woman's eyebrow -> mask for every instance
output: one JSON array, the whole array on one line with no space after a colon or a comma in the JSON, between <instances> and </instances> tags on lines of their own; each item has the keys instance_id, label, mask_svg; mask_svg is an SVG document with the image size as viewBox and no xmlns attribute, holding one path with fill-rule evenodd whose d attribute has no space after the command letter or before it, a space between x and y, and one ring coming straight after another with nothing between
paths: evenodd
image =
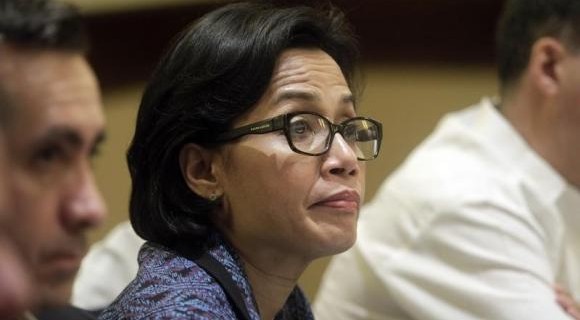
<instances>
[{"instance_id":1,"label":"woman's eyebrow","mask_svg":"<svg viewBox=\"0 0 580 320\"><path fill-rule=\"evenodd\" d=\"M285 90L276 96L274 102L277 105L285 101L290 100L303 100L311 102L318 101L320 100L320 96L311 91L303 90Z\"/></svg>"},{"instance_id":2,"label":"woman's eyebrow","mask_svg":"<svg viewBox=\"0 0 580 320\"><path fill-rule=\"evenodd\" d=\"M351 93L346 93L348 94L344 94L342 98L342 102L345 104L352 104L356 111L357 104L356 97Z\"/></svg>"}]
</instances>

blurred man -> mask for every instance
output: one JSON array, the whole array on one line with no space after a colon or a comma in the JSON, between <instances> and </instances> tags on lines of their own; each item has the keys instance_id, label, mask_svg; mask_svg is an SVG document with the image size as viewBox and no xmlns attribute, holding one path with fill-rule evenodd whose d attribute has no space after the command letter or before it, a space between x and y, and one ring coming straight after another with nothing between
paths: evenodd
<instances>
[{"instance_id":1,"label":"blurred man","mask_svg":"<svg viewBox=\"0 0 580 320\"><path fill-rule=\"evenodd\" d=\"M46 0L0 0L0 33L3 39L0 45L0 84L3 101L10 109L11 113L4 129L10 171L7 181L8 194L14 205L14 213L8 216L6 222L9 226L7 234L12 237L23 255L34 284L34 302L33 313L40 319L68 319L83 319L85 315L67 306L70 297L72 284L86 249L85 233L99 224L105 216L105 207L101 196L96 187L90 163L104 136L104 119L97 81L84 56L86 41L78 16L71 7Z\"/></svg>"},{"instance_id":2,"label":"blurred man","mask_svg":"<svg viewBox=\"0 0 580 320\"><path fill-rule=\"evenodd\" d=\"M384 184L371 204L362 211L358 239L354 248L331 263L316 301L315 310L318 319L561 319L580 318L574 301L580 298L580 128L580 0L508 0L499 26L497 42L501 101L486 99L467 109L446 116L435 131Z\"/></svg>"},{"instance_id":3,"label":"blurred man","mask_svg":"<svg viewBox=\"0 0 580 320\"><path fill-rule=\"evenodd\" d=\"M15 249L10 237L7 236L7 229L10 227L6 221L9 214L12 214L7 193L7 176L8 172L6 155L7 153L4 138L2 131L8 116L8 108L0 102L0 319L9 319L16 316L24 310L30 302L29 280L24 271L24 267L19 254Z\"/></svg>"}]
</instances>

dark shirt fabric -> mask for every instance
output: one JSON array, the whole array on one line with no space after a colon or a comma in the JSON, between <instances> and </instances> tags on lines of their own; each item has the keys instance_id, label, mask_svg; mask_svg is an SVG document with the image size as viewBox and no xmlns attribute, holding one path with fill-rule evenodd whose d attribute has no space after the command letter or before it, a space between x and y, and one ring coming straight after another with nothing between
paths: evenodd
<instances>
[{"instance_id":1,"label":"dark shirt fabric","mask_svg":"<svg viewBox=\"0 0 580 320\"><path fill-rule=\"evenodd\" d=\"M107 309L106 308L98 319L107 320L170 319L236 319L234 308L230 302L221 286L201 267L172 250L155 243L148 242L143 245L139 253L139 270L136 277ZM221 237L216 235L214 244L209 252L225 269L241 292L251 320L261 319L257 307L249 282L236 253ZM283 308L276 317L276 320L314 319L309 303L301 290L297 286L290 295Z\"/></svg>"},{"instance_id":2,"label":"dark shirt fabric","mask_svg":"<svg viewBox=\"0 0 580 320\"><path fill-rule=\"evenodd\" d=\"M46 309L34 314L35 317L39 320L97 320L93 315L86 311L72 306L67 307L50 309Z\"/></svg>"}]
</instances>

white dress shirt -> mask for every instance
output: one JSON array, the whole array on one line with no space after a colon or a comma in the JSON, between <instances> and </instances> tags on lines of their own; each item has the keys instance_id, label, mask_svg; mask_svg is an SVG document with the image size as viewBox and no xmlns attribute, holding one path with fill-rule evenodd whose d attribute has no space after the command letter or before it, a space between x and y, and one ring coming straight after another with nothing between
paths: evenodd
<instances>
[{"instance_id":1,"label":"white dress shirt","mask_svg":"<svg viewBox=\"0 0 580 320\"><path fill-rule=\"evenodd\" d=\"M563 179L553 168L531 149L493 105L490 99L484 99L479 104L444 117L434 132L409 157L405 162L382 186L373 200L361 210L358 240L352 249L334 258L326 272L313 309L318 320L363 319L439 319L444 320L469 319L538 319L547 320L570 319L555 300L554 283L562 284L578 300L580 296L580 193Z\"/></svg>"},{"instance_id":2,"label":"white dress shirt","mask_svg":"<svg viewBox=\"0 0 580 320\"><path fill-rule=\"evenodd\" d=\"M88 310L101 310L108 306L135 277L138 269L137 255L140 248L144 242L135 232L128 221L118 225L101 241L92 246L89 252L83 261L73 287L72 305Z\"/></svg>"}]
</instances>

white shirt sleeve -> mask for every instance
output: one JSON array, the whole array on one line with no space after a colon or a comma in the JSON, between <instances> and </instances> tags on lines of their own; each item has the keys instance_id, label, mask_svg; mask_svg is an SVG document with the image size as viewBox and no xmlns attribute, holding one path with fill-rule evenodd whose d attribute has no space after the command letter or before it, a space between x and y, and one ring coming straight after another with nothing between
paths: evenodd
<instances>
[{"instance_id":1,"label":"white shirt sleeve","mask_svg":"<svg viewBox=\"0 0 580 320\"><path fill-rule=\"evenodd\" d=\"M132 228L129 222L123 222L117 226L101 241L92 246L86 257L84 258L73 288L72 304L78 307L89 310L101 310L109 305L137 274L138 266L137 258L138 252L145 240L139 238Z\"/></svg>"},{"instance_id":2,"label":"white shirt sleeve","mask_svg":"<svg viewBox=\"0 0 580 320\"><path fill-rule=\"evenodd\" d=\"M413 319L563 319L571 319L556 302L553 287L555 279L546 244L546 234L526 217L489 203L474 203L459 207L453 212L438 214L406 248L401 248L389 259L381 256L380 243L374 243L377 247L373 250L373 244L367 243L371 249L367 253L368 261L397 304Z\"/></svg>"}]
</instances>

